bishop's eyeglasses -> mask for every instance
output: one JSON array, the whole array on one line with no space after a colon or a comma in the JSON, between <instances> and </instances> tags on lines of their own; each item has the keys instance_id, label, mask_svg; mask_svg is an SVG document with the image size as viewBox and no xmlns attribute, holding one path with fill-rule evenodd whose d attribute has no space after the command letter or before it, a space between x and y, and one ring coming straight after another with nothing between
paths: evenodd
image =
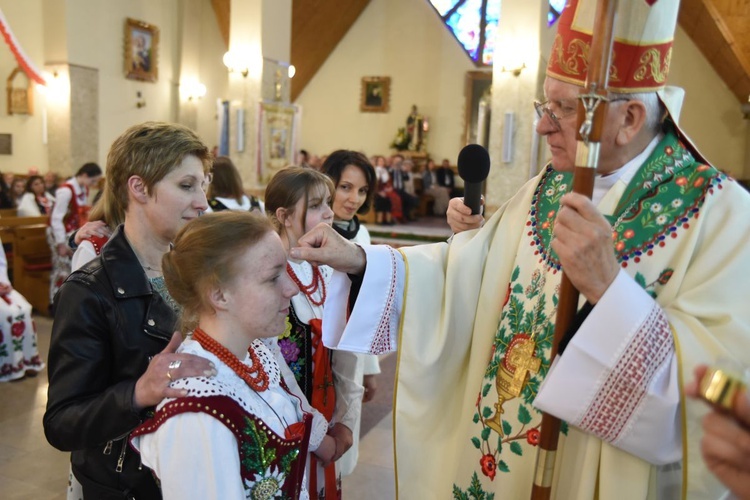
<instances>
[{"instance_id":1,"label":"bishop's eyeglasses","mask_svg":"<svg viewBox=\"0 0 750 500\"><path fill-rule=\"evenodd\" d=\"M559 108L557 112L552 111L551 101L548 100L543 102L538 101L534 101L534 107L537 114L540 119L545 115L549 117L557 131L561 130L560 120L571 116L577 112L577 100L572 104L562 101L554 107ZM608 102L611 103L621 101L626 101L631 100L627 97L618 97L614 98L610 98Z\"/></svg>"}]
</instances>

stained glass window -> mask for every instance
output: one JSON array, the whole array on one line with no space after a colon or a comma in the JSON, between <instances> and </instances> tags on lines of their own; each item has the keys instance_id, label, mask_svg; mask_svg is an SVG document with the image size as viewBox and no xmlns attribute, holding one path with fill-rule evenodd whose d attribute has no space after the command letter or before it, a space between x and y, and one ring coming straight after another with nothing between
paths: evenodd
<instances>
[{"instance_id":1,"label":"stained glass window","mask_svg":"<svg viewBox=\"0 0 750 500\"><path fill-rule=\"evenodd\" d=\"M548 17L547 21L549 26L551 26L556 22L560 15L566 3L566 0L549 0L549 6Z\"/></svg>"},{"instance_id":2,"label":"stained glass window","mask_svg":"<svg viewBox=\"0 0 750 500\"><path fill-rule=\"evenodd\" d=\"M500 13L501 0L429 0L446 25L473 60L479 65L492 65L494 59L495 43ZM549 0L548 26L552 26L557 20L567 0Z\"/></svg>"},{"instance_id":3,"label":"stained glass window","mask_svg":"<svg viewBox=\"0 0 750 500\"><path fill-rule=\"evenodd\" d=\"M441 17L443 21L464 48L470 57L477 63L483 65L491 65L494 58L495 43L500 11L500 0L429 0L432 5Z\"/></svg>"}]
</instances>

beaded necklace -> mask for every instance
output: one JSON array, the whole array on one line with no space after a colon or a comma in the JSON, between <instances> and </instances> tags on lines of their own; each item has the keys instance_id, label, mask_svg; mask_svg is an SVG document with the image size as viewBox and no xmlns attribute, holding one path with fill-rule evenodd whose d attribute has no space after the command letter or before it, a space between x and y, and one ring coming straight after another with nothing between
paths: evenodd
<instances>
[{"instance_id":1,"label":"beaded necklace","mask_svg":"<svg viewBox=\"0 0 750 500\"><path fill-rule=\"evenodd\" d=\"M214 339L206 334L200 327L196 327L193 333L192 339L196 341L207 351L215 355L224 363L228 366L255 391L260 392L265 391L269 386L269 378L258 356L252 346L247 349L251 360L251 365L249 366L241 362L238 357L233 354L226 348Z\"/></svg>"},{"instance_id":2,"label":"beaded necklace","mask_svg":"<svg viewBox=\"0 0 750 500\"><path fill-rule=\"evenodd\" d=\"M312 271L313 277L311 283L308 285L303 285L297 276L289 263L287 263L287 271L290 277L313 305L320 306L325 302L327 292L325 282L318 266L312 264ZM312 295L320 288L321 292L321 296L320 300L316 300Z\"/></svg>"}]
</instances>

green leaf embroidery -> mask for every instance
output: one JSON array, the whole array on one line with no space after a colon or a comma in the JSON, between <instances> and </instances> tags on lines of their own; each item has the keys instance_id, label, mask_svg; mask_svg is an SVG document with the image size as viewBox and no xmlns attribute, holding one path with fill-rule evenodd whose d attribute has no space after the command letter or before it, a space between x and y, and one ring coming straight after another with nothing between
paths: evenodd
<instances>
[{"instance_id":1,"label":"green leaf embroidery","mask_svg":"<svg viewBox=\"0 0 750 500\"><path fill-rule=\"evenodd\" d=\"M502 424L503 432L506 436L511 434L512 430L512 426L511 425L508 421L504 420L503 419Z\"/></svg>"},{"instance_id":2,"label":"green leaf embroidery","mask_svg":"<svg viewBox=\"0 0 750 500\"><path fill-rule=\"evenodd\" d=\"M503 472L510 472L510 470L507 464L502 460L501 459L497 465L497 469Z\"/></svg>"},{"instance_id":3,"label":"green leaf embroidery","mask_svg":"<svg viewBox=\"0 0 750 500\"><path fill-rule=\"evenodd\" d=\"M518 441L512 441L510 444L510 450L517 455L522 456L523 452L522 453L522 448Z\"/></svg>"},{"instance_id":4,"label":"green leaf embroidery","mask_svg":"<svg viewBox=\"0 0 750 500\"><path fill-rule=\"evenodd\" d=\"M636 283L645 289L647 286L645 278L640 272L637 272L635 278Z\"/></svg>"},{"instance_id":5,"label":"green leaf embroidery","mask_svg":"<svg viewBox=\"0 0 750 500\"><path fill-rule=\"evenodd\" d=\"M484 407L482 411L482 414L485 419L489 418L492 416L493 412L491 408L489 407Z\"/></svg>"},{"instance_id":6,"label":"green leaf embroidery","mask_svg":"<svg viewBox=\"0 0 750 500\"><path fill-rule=\"evenodd\" d=\"M481 445L481 444L480 440L476 437L472 437L471 440L474 445L477 449L480 449Z\"/></svg>"},{"instance_id":7,"label":"green leaf embroidery","mask_svg":"<svg viewBox=\"0 0 750 500\"><path fill-rule=\"evenodd\" d=\"M531 416L527 408L523 405L519 405L518 419L520 423L524 424L525 425L529 424L531 421Z\"/></svg>"},{"instance_id":8,"label":"green leaf embroidery","mask_svg":"<svg viewBox=\"0 0 750 500\"><path fill-rule=\"evenodd\" d=\"M482 429L481 434L482 439L486 441L489 438L491 430L489 427L486 427Z\"/></svg>"},{"instance_id":9,"label":"green leaf embroidery","mask_svg":"<svg viewBox=\"0 0 750 500\"><path fill-rule=\"evenodd\" d=\"M486 397L492 387L491 384L485 384L485 385L482 390L482 397Z\"/></svg>"}]
</instances>

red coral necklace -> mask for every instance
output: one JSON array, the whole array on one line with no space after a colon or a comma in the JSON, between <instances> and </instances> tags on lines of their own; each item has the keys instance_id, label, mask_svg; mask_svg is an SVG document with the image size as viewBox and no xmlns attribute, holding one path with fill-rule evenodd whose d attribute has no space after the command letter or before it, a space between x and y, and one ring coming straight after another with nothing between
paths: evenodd
<instances>
[{"instance_id":1,"label":"red coral necklace","mask_svg":"<svg viewBox=\"0 0 750 500\"><path fill-rule=\"evenodd\" d=\"M215 355L224 363L228 366L255 391L260 392L265 391L269 386L269 378L258 356L251 345L248 349L251 361L251 366L247 365L217 341L208 335L198 326L194 331L192 336L193 340L197 341L205 350Z\"/></svg>"},{"instance_id":2,"label":"red coral necklace","mask_svg":"<svg viewBox=\"0 0 750 500\"><path fill-rule=\"evenodd\" d=\"M327 292L325 282L318 266L315 265L311 266L313 275L312 282L308 285L303 285L297 276L289 263L287 263L287 271L289 275L302 292L314 306L321 306L325 301ZM313 296L320 287L321 292L319 301L314 298Z\"/></svg>"}]
</instances>

